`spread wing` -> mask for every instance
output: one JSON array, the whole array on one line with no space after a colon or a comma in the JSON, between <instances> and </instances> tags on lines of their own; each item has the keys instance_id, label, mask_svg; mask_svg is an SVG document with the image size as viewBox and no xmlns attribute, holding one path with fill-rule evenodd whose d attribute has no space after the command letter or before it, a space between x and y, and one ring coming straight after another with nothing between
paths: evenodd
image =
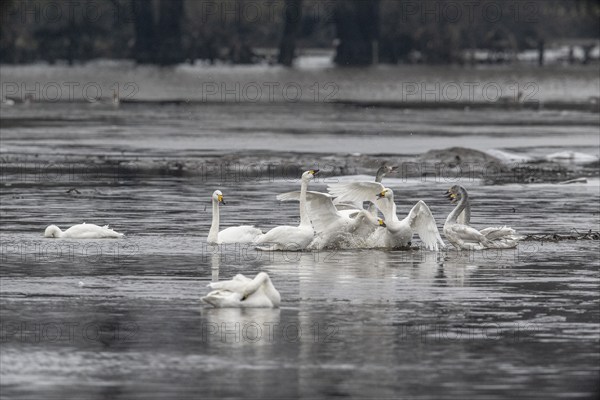
<instances>
[{"instance_id":1,"label":"spread wing","mask_svg":"<svg viewBox=\"0 0 600 400\"><path fill-rule=\"evenodd\" d=\"M408 216L407 215L408 222L412 230L418 234L422 242L431 250L438 250L438 245L443 248L445 245L440 235L434 218L428 206L423 201L419 201L411 210Z\"/></svg>"},{"instance_id":2,"label":"spread wing","mask_svg":"<svg viewBox=\"0 0 600 400\"><path fill-rule=\"evenodd\" d=\"M293 191L291 192L283 193L276 196L276 199L280 201L299 201L300 197L300 191Z\"/></svg>"},{"instance_id":3,"label":"spread wing","mask_svg":"<svg viewBox=\"0 0 600 400\"><path fill-rule=\"evenodd\" d=\"M309 216L316 232L319 233L329 230L341 223L342 223L347 219L334 207L332 196L326 193L307 191L307 207Z\"/></svg>"},{"instance_id":4,"label":"spread wing","mask_svg":"<svg viewBox=\"0 0 600 400\"><path fill-rule=\"evenodd\" d=\"M329 185L328 188L329 193L336 197L336 202L349 202L362 204L365 201L369 201L376 204L377 194L382 192L385 188L381 183L373 182L353 182L351 183L338 183Z\"/></svg>"}]
</instances>

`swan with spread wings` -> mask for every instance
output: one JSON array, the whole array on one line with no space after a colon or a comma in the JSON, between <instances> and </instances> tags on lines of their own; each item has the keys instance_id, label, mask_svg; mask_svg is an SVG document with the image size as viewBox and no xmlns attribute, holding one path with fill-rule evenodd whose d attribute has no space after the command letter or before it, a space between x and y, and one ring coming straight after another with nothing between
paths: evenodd
<instances>
[{"instance_id":1,"label":"swan with spread wings","mask_svg":"<svg viewBox=\"0 0 600 400\"><path fill-rule=\"evenodd\" d=\"M440 235L434 218L428 206L421 199L416 203L406 217L400 221L397 215L393 191L377 182L354 182L333 184L328 187L329 193L335 196L341 201L357 202L370 201L383 213L386 226L385 233L376 237L373 247L381 247L390 248L407 247L411 245L413 236L415 232L428 249L437 250L441 247L446 247Z\"/></svg>"}]
</instances>

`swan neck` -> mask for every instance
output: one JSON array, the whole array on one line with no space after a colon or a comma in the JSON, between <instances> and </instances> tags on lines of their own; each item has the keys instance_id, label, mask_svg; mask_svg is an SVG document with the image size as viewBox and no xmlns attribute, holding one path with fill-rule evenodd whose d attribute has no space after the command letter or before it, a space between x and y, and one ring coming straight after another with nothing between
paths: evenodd
<instances>
[{"instance_id":1,"label":"swan neck","mask_svg":"<svg viewBox=\"0 0 600 400\"><path fill-rule=\"evenodd\" d=\"M208 241L215 244L218 240L218 236L220 221L219 209L218 202L212 199L212 222L210 230L208 236Z\"/></svg>"},{"instance_id":2,"label":"swan neck","mask_svg":"<svg viewBox=\"0 0 600 400\"><path fill-rule=\"evenodd\" d=\"M394 201L393 194L391 197L383 199L377 200L378 201L385 201L388 203L384 203L380 209L381 209L383 215L386 222L387 223L393 221L397 221L398 219L396 213L396 206Z\"/></svg>"},{"instance_id":3,"label":"swan neck","mask_svg":"<svg viewBox=\"0 0 600 400\"><path fill-rule=\"evenodd\" d=\"M311 225L306 208L306 196L308 184L308 181L302 180L301 186L300 197L300 226L309 226Z\"/></svg>"},{"instance_id":4,"label":"swan neck","mask_svg":"<svg viewBox=\"0 0 600 400\"><path fill-rule=\"evenodd\" d=\"M456 223L458 217L464 209L468 206L469 202L467 191L461 188L460 192L461 194L461 198L459 202L452 212L449 214L446 220L446 223Z\"/></svg>"}]
</instances>

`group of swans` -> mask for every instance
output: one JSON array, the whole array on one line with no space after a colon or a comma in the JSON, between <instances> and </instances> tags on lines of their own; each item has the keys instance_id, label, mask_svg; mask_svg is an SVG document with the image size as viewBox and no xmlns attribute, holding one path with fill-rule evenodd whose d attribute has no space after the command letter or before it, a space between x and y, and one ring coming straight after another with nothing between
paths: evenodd
<instances>
[{"instance_id":1,"label":"group of swans","mask_svg":"<svg viewBox=\"0 0 600 400\"><path fill-rule=\"evenodd\" d=\"M417 234L427 249L436 251L445 246L430 209L423 200L419 200L402 220L398 216L393 190L384 186L381 182L383 177L396 168L383 165L378 171L374 182L357 182L330 184L327 193L308 191L308 184L319 171L310 169L302 174L300 191L284 193L277 196L279 201L299 201L300 226L278 226L265 233L253 226L231 227L219 232L219 205L224 203L222 193L217 189L213 194L213 219L208 238L210 244L235 243L251 243L261 250L309 250L343 246L367 248L406 248L412 245L413 235ZM471 212L467 190L456 184L446 192L453 203L458 203L447 219L443 229L444 235L453 246L461 250L503 249L515 247L522 238L511 227L491 227L478 231L470 226ZM368 202L369 206L364 210L363 203ZM379 212L383 215L383 219L377 217Z\"/></svg>"},{"instance_id":2,"label":"group of swans","mask_svg":"<svg viewBox=\"0 0 600 400\"><path fill-rule=\"evenodd\" d=\"M384 226L383 220L379 219L367 210L361 209L349 209L347 204L339 210L333 203L333 196L323 193L308 191L309 182L318 174L320 170L308 170L302 174L300 191L281 194L276 197L281 201L299 201L300 222L299 226L276 226L264 234L260 229L250 226L238 226L219 231L220 213L219 207L223 202L223 195L218 189L212 194L213 212L212 223L207 240L211 244L238 243L253 243L258 249L267 251L288 250L292 251L322 248L332 245L339 239L354 235L364 235Z\"/></svg>"},{"instance_id":3,"label":"group of swans","mask_svg":"<svg viewBox=\"0 0 600 400\"><path fill-rule=\"evenodd\" d=\"M330 184L327 193L308 191L308 184L318 174L319 170L309 170L302 174L300 191L284 193L277 196L279 201L299 201L300 226L277 226L265 233L253 226L246 225L226 228L220 232L220 204L226 205L222 191L216 189L212 196L212 222L207 241L212 244L235 243L252 243L260 250L298 250L327 248L348 242L372 248L396 248L410 246L415 232L428 249L433 250L445 247L430 209L422 199L416 203L405 218L399 219L392 189L384 187L381 181L384 176L396 168L384 165L378 171L374 182L357 182ZM459 185L453 185L445 194L456 205L445 221L443 232L448 241L459 250L503 249L516 247L522 238L511 227L493 227L477 230L470 225L471 211L467 189ZM211 291L201 300L214 307L279 307L281 298L267 273L261 271L253 280L238 273L232 280L209 283ZM124 235L104 226L83 223L72 227L63 232L54 224L46 228L44 235L49 238L120 238ZM369 202L368 208L363 208L364 202ZM384 219L377 217L380 211Z\"/></svg>"}]
</instances>

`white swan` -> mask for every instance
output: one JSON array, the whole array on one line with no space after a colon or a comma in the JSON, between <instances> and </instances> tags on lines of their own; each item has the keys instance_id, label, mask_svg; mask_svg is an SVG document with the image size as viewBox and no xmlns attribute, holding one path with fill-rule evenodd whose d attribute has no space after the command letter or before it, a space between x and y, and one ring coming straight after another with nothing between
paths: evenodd
<instances>
[{"instance_id":1,"label":"white swan","mask_svg":"<svg viewBox=\"0 0 600 400\"><path fill-rule=\"evenodd\" d=\"M268 274L264 272L260 272L253 280L240 274L236 275L232 280L219 282L213 282L208 285L213 290L200 299L204 302L218 308L234 307L239 308L274 308L279 307L281 299L280 294L273 285Z\"/></svg>"},{"instance_id":2,"label":"white swan","mask_svg":"<svg viewBox=\"0 0 600 400\"><path fill-rule=\"evenodd\" d=\"M300 226L278 226L272 229L260 237L256 243L258 249L270 251L281 250L288 250L293 251L306 249L312 241L314 237L314 231L307 213L306 202L306 194L309 182L320 170L310 170L302 173L301 183L301 187L299 199L300 203Z\"/></svg>"},{"instance_id":3,"label":"white swan","mask_svg":"<svg viewBox=\"0 0 600 400\"><path fill-rule=\"evenodd\" d=\"M120 238L124 236L124 234L116 232L107 225L102 227L94 224L88 224L84 223L75 225L63 231L56 225L50 225L45 229L44 236L48 238L61 238L84 239Z\"/></svg>"},{"instance_id":4,"label":"white swan","mask_svg":"<svg viewBox=\"0 0 600 400\"><path fill-rule=\"evenodd\" d=\"M219 190L215 190L212 195L212 222L207 239L208 244L241 243L254 243L263 233L261 230L253 226L245 225L227 228L219 232L220 220L219 204L226 204L222 192Z\"/></svg>"},{"instance_id":5,"label":"white swan","mask_svg":"<svg viewBox=\"0 0 600 400\"><path fill-rule=\"evenodd\" d=\"M465 209L469 208L469 201L468 194L465 188L459 185L454 185L445 193L454 205L459 200L457 205L447 218L443 228L444 235L457 249L474 250L508 248L516 247L522 238L514 229L505 226L501 227L490 227L479 231L459 220L459 215L463 215Z\"/></svg>"},{"instance_id":6,"label":"white swan","mask_svg":"<svg viewBox=\"0 0 600 400\"><path fill-rule=\"evenodd\" d=\"M309 247L319 249L327 247L336 247L341 243L353 243L357 239L364 239L380 226L386 226L383 220L374 216L367 210L337 210L332 200L333 196L326 193L308 191L305 193L308 214L316 235L315 239ZM282 201L299 200L299 192L289 192L277 196L278 200Z\"/></svg>"},{"instance_id":7,"label":"white swan","mask_svg":"<svg viewBox=\"0 0 600 400\"><path fill-rule=\"evenodd\" d=\"M333 184L328 187L329 192L342 200L357 201L371 201L383 213L387 229L386 234L377 236L374 246L379 247L393 248L410 246L414 232L418 234L422 242L431 250L436 250L440 247L446 247L440 235L434 218L428 206L420 199L403 220L399 220L396 213L396 206L394 202L394 194L392 190L384 187L381 183L373 182L355 182L344 184Z\"/></svg>"}]
</instances>

